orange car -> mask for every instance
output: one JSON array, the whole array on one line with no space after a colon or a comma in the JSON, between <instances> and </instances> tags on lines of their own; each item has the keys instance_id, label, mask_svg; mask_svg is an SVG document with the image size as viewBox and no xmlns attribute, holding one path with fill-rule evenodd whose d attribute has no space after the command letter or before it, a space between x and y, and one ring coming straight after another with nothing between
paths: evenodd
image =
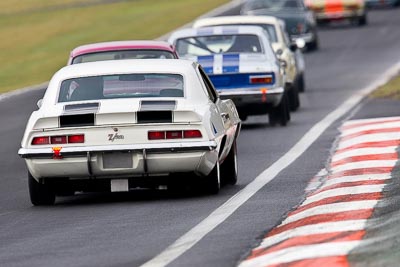
<instances>
[{"instance_id":1,"label":"orange car","mask_svg":"<svg viewBox=\"0 0 400 267\"><path fill-rule=\"evenodd\" d=\"M305 0L305 3L310 10L314 11L318 23L327 22L337 20L341 20L345 19L355 23L358 25L366 25L367 21L365 2L364 0Z\"/></svg>"}]
</instances>

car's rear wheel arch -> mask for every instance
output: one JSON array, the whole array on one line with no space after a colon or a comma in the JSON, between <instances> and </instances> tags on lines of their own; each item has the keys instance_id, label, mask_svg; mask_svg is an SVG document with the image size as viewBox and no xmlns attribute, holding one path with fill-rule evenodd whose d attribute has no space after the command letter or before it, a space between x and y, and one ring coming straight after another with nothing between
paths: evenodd
<instances>
[{"instance_id":1,"label":"car's rear wheel arch","mask_svg":"<svg viewBox=\"0 0 400 267\"><path fill-rule=\"evenodd\" d=\"M225 134L221 141L220 149L219 150L218 157L220 161L222 160L221 157L223 152L225 148L227 137Z\"/></svg>"}]
</instances>

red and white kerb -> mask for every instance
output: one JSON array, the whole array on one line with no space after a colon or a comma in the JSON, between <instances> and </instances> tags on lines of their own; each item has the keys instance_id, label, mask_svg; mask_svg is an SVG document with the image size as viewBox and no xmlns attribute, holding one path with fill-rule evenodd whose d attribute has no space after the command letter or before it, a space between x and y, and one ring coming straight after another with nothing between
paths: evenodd
<instances>
[{"instance_id":1,"label":"red and white kerb","mask_svg":"<svg viewBox=\"0 0 400 267\"><path fill-rule=\"evenodd\" d=\"M313 179L309 186L306 199L297 209L291 212L283 222L268 233L261 242L238 267L268 267L341 266L349 266L348 256L351 251L369 240L365 239L366 226L372 215L377 202L384 200L382 192L386 184L392 177L391 173L398 160L398 155L396 150L400 144L400 117L383 118L362 120L355 120L345 123L341 129L340 141L330 163L329 173L323 171Z\"/></svg>"}]
</instances>

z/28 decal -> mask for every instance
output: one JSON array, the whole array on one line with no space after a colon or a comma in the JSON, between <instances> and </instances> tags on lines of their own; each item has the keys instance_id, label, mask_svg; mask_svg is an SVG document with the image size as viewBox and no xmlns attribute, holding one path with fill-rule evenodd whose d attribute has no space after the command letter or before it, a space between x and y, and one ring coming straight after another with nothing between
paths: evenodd
<instances>
[{"instance_id":1,"label":"z/28 decal","mask_svg":"<svg viewBox=\"0 0 400 267\"><path fill-rule=\"evenodd\" d=\"M124 139L124 135L118 134L118 128L113 128L114 132L113 134L108 134L108 141L114 142L112 141L116 140L122 140Z\"/></svg>"}]
</instances>

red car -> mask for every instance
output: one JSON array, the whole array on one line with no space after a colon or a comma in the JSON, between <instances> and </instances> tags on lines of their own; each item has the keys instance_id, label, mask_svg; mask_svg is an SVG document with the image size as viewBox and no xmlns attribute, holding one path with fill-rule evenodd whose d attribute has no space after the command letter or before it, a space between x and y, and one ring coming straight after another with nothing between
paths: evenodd
<instances>
[{"instance_id":1,"label":"red car","mask_svg":"<svg viewBox=\"0 0 400 267\"><path fill-rule=\"evenodd\" d=\"M305 0L305 3L308 8L314 12L318 23L322 23L327 22L338 20L348 20L353 23L362 26L367 24L367 17L365 5L365 0Z\"/></svg>"},{"instance_id":2,"label":"red car","mask_svg":"<svg viewBox=\"0 0 400 267\"><path fill-rule=\"evenodd\" d=\"M88 62L109 60L132 59L177 59L178 57L174 47L169 43L162 41L116 41L112 42L106 42L83 45L72 50L68 61L68 65Z\"/></svg>"}]
</instances>

